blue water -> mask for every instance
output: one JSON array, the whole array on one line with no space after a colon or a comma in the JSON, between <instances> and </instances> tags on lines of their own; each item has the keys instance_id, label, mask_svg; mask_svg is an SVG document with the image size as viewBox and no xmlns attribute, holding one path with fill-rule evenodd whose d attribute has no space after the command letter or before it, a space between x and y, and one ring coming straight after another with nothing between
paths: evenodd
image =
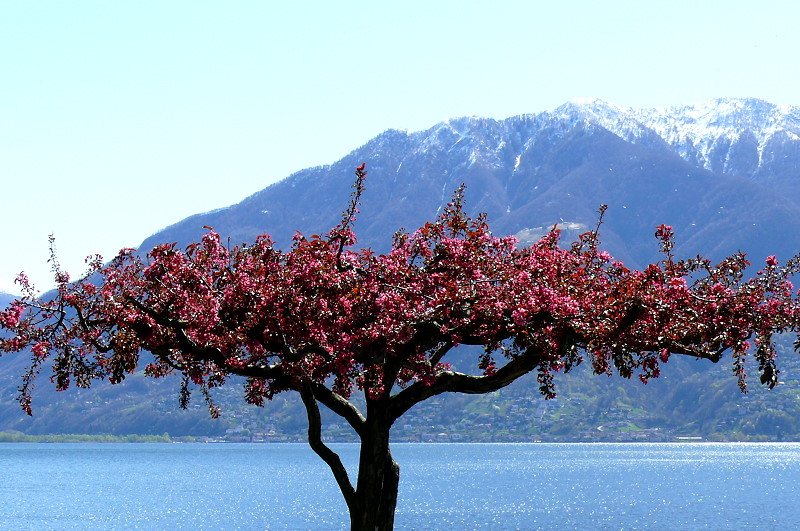
<instances>
[{"instance_id":1,"label":"blue water","mask_svg":"<svg viewBox=\"0 0 800 531\"><path fill-rule=\"evenodd\" d=\"M397 444L392 448L401 468L401 491L396 517L396 528L400 529L800 529L800 444ZM329 471L304 444L0 444L0 529L334 529L347 527L346 509ZM352 471L357 455L356 445L333 445Z\"/></svg>"}]
</instances>

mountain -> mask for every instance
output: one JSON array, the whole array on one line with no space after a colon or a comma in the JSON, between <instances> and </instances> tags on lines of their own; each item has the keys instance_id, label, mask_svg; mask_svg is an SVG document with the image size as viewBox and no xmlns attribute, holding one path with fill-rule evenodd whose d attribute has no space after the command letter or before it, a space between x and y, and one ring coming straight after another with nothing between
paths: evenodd
<instances>
[{"instance_id":1,"label":"mountain","mask_svg":"<svg viewBox=\"0 0 800 531\"><path fill-rule=\"evenodd\" d=\"M190 217L143 241L142 250L166 240L184 244L197 239L208 224L235 243L253 240L256 235L267 231L285 246L297 229L305 234L326 231L338 221L350 191L352 169L364 160L370 173L357 229L361 244L383 250L389 235L402 226L412 230L437 213L460 183L467 183L467 206L472 213L487 212L494 231L532 239L556 224L568 229L566 237L595 225L599 204L610 205L601 234L607 248L619 257L638 265L656 258L657 245L651 234L658 223L670 223L676 230L679 254L692 255L702 251L716 259L741 249L756 257L771 254L788 257L800 249L797 230L800 217L800 191L794 174L800 166L800 141L794 131L800 110L774 106L758 100L719 100L705 105L635 112L596 100L564 104L553 111L498 120L470 118L450 120L420 132L387 131L332 165L302 170L228 208Z\"/></svg>"},{"instance_id":2,"label":"mountain","mask_svg":"<svg viewBox=\"0 0 800 531\"><path fill-rule=\"evenodd\" d=\"M664 222L676 228L678 256L707 255L717 259L742 249L758 264L771 253L786 260L800 249L800 109L752 99L720 99L703 104L659 109L628 109L598 100L576 100L546 112L501 119L455 118L418 132L387 131L333 164L300 171L229 207L192 216L149 237L139 246L142 253L160 242L195 242L209 225L235 245L268 231L285 248L297 229L305 234L323 233L337 223L350 195L353 168L366 161L369 175L356 230L360 245L384 251L393 233L401 227L412 230L439 213L459 184L467 183L466 204L470 213L486 212L495 234L516 234L524 246L558 224L566 242L596 224L600 204L609 206L601 231L602 245L616 256L637 267L659 258L653 227ZM587 439L690 434L721 438L800 438L800 426L791 419L800 418L800 381L789 377L800 372L800 364L786 361L785 384L773 393L755 392L741 398L728 367L671 360L662 379L647 386L614 378L588 378L580 372L563 377L561 399L547 403L537 396L535 383L526 382L486 397L442 397L417 409L397 427L398 437L436 439L439 433L478 438L474 425L493 424L492 437ZM282 397L262 411L241 406L237 388L222 390L220 398L227 415L222 423L211 423L199 402L188 412L175 412L177 382L150 382L137 375L120 387L99 386L89 391L57 395L42 383L34 405L41 411L32 419L23 419L11 402L24 363L3 362L0 373L0 427L39 433L82 430L118 433L220 434L228 429L302 437L303 416L295 401ZM331 437L346 437L334 426Z\"/></svg>"}]
</instances>

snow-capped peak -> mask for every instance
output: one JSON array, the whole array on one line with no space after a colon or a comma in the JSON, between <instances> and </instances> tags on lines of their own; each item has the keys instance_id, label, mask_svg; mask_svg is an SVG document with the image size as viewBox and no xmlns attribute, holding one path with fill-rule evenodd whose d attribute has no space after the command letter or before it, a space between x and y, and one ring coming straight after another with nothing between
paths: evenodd
<instances>
[{"instance_id":1,"label":"snow-capped peak","mask_svg":"<svg viewBox=\"0 0 800 531\"><path fill-rule=\"evenodd\" d=\"M610 124L618 122L622 118L632 113L630 109L618 106L597 98L574 98L552 111L554 116L562 118L580 117L584 119L588 119L600 123L606 123Z\"/></svg>"},{"instance_id":2,"label":"snow-capped peak","mask_svg":"<svg viewBox=\"0 0 800 531\"><path fill-rule=\"evenodd\" d=\"M557 118L564 120L580 120L591 124L598 125L629 142L640 142L646 140L652 140L656 135L640 122L632 109L616 105L597 98L583 98L574 98L555 109L551 114Z\"/></svg>"},{"instance_id":3,"label":"snow-capped peak","mask_svg":"<svg viewBox=\"0 0 800 531\"><path fill-rule=\"evenodd\" d=\"M699 104L658 109L643 109L635 112L636 119L657 133L685 159L711 170L724 172L753 173L765 158L769 157L775 141L800 141L800 109L785 105L776 105L756 98L722 98ZM733 151L737 158L745 157L753 160L753 169L737 169L731 158Z\"/></svg>"},{"instance_id":4,"label":"snow-capped peak","mask_svg":"<svg viewBox=\"0 0 800 531\"><path fill-rule=\"evenodd\" d=\"M716 172L753 177L776 175L776 165L783 160L797 160L787 150L800 153L800 108L786 105L776 105L756 98L721 98L698 104L648 109L633 109L613 104L598 98L575 98L551 111L499 120L470 117L451 119L438 124L425 131L395 133L416 147L414 151L447 153L466 152L470 167L476 164L490 168L498 168L510 160L516 171L524 171L525 152L537 141L539 132L546 131L547 135L565 135L578 125L610 132L627 142L645 146L660 146L668 147L691 164ZM795 172L793 168L785 168L786 172Z\"/></svg>"},{"instance_id":5,"label":"snow-capped peak","mask_svg":"<svg viewBox=\"0 0 800 531\"><path fill-rule=\"evenodd\" d=\"M684 133L695 137L704 136L709 132L716 134L730 130L736 131L749 130L758 136L760 132L776 128L795 130L800 129L800 115L794 107L784 105L779 106L754 98L722 98L699 104L659 109L645 109L637 111L636 115L642 122L650 125L657 131L665 131L669 129L680 129Z\"/></svg>"}]
</instances>

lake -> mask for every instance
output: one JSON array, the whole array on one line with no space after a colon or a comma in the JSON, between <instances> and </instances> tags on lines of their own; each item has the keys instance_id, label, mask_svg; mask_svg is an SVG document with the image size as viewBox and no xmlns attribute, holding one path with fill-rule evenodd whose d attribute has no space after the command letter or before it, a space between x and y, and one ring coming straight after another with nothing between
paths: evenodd
<instances>
[{"instance_id":1,"label":"lake","mask_svg":"<svg viewBox=\"0 0 800 531\"><path fill-rule=\"evenodd\" d=\"M396 517L396 529L785 529L800 527L800 444L792 443L654 443L648 444L396 444L392 450L401 467L400 497ZM0 529L335 529L348 527L347 511L328 469L304 444L5 444L0 444ZM356 466L357 445L334 444L351 470Z\"/></svg>"}]
</instances>

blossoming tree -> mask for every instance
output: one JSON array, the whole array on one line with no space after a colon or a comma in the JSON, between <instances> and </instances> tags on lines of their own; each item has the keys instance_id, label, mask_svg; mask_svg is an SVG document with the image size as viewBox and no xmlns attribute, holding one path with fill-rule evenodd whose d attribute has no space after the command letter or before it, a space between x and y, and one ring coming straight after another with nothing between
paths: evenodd
<instances>
[{"instance_id":1,"label":"blossoming tree","mask_svg":"<svg viewBox=\"0 0 800 531\"><path fill-rule=\"evenodd\" d=\"M729 350L740 386L745 387L744 358L751 352L758 362L761 382L772 388L777 382L773 333L798 330L800 305L787 278L799 270L796 258L781 268L773 256L750 280L743 277L748 261L738 253L715 265L705 259L678 260L672 255L673 231L663 224L655 232L664 259L641 270L630 270L598 248L597 230L587 232L568 248L561 248L556 229L528 248L517 248L513 237L493 237L483 216L472 219L463 211L461 188L439 218L411 233L397 232L387 254L355 249L352 227L366 176L363 165L357 168L354 194L340 224L323 236L296 236L290 249L282 252L267 235L229 251L213 230L183 251L170 244L155 247L144 259L128 248L106 265L96 256L86 278L72 283L55 262L56 294L40 299L23 276L19 279L26 294L0 314L0 325L9 332L0 342L3 352L18 352L29 347L33 357L20 389L20 404L30 415L32 383L49 361L57 388L88 387L96 378L118 383L137 368L142 349L153 353L155 361L144 368L145 374L157 378L173 374L181 375L181 404L186 406L191 388L199 388L216 417L211 391L236 375L246 377L245 400L259 406L280 392L298 392L307 411L309 444L330 468L347 505L353 529L391 529L397 500L400 470L390 451L390 429L396 420L419 402L443 393L489 393L533 372L545 397L554 397L553 375L588 359L597 374L637 375L644 382L659 375L659 366L676 353L717 362ZM337 454L322 441L319 403L344 419L361 440L358 476L351 479ZM446 355L459 344L483 346L473 375L456 371L446 363ZM356 390L364 396L362 409L350 397Z\"/></svg>"}]
</instances>

